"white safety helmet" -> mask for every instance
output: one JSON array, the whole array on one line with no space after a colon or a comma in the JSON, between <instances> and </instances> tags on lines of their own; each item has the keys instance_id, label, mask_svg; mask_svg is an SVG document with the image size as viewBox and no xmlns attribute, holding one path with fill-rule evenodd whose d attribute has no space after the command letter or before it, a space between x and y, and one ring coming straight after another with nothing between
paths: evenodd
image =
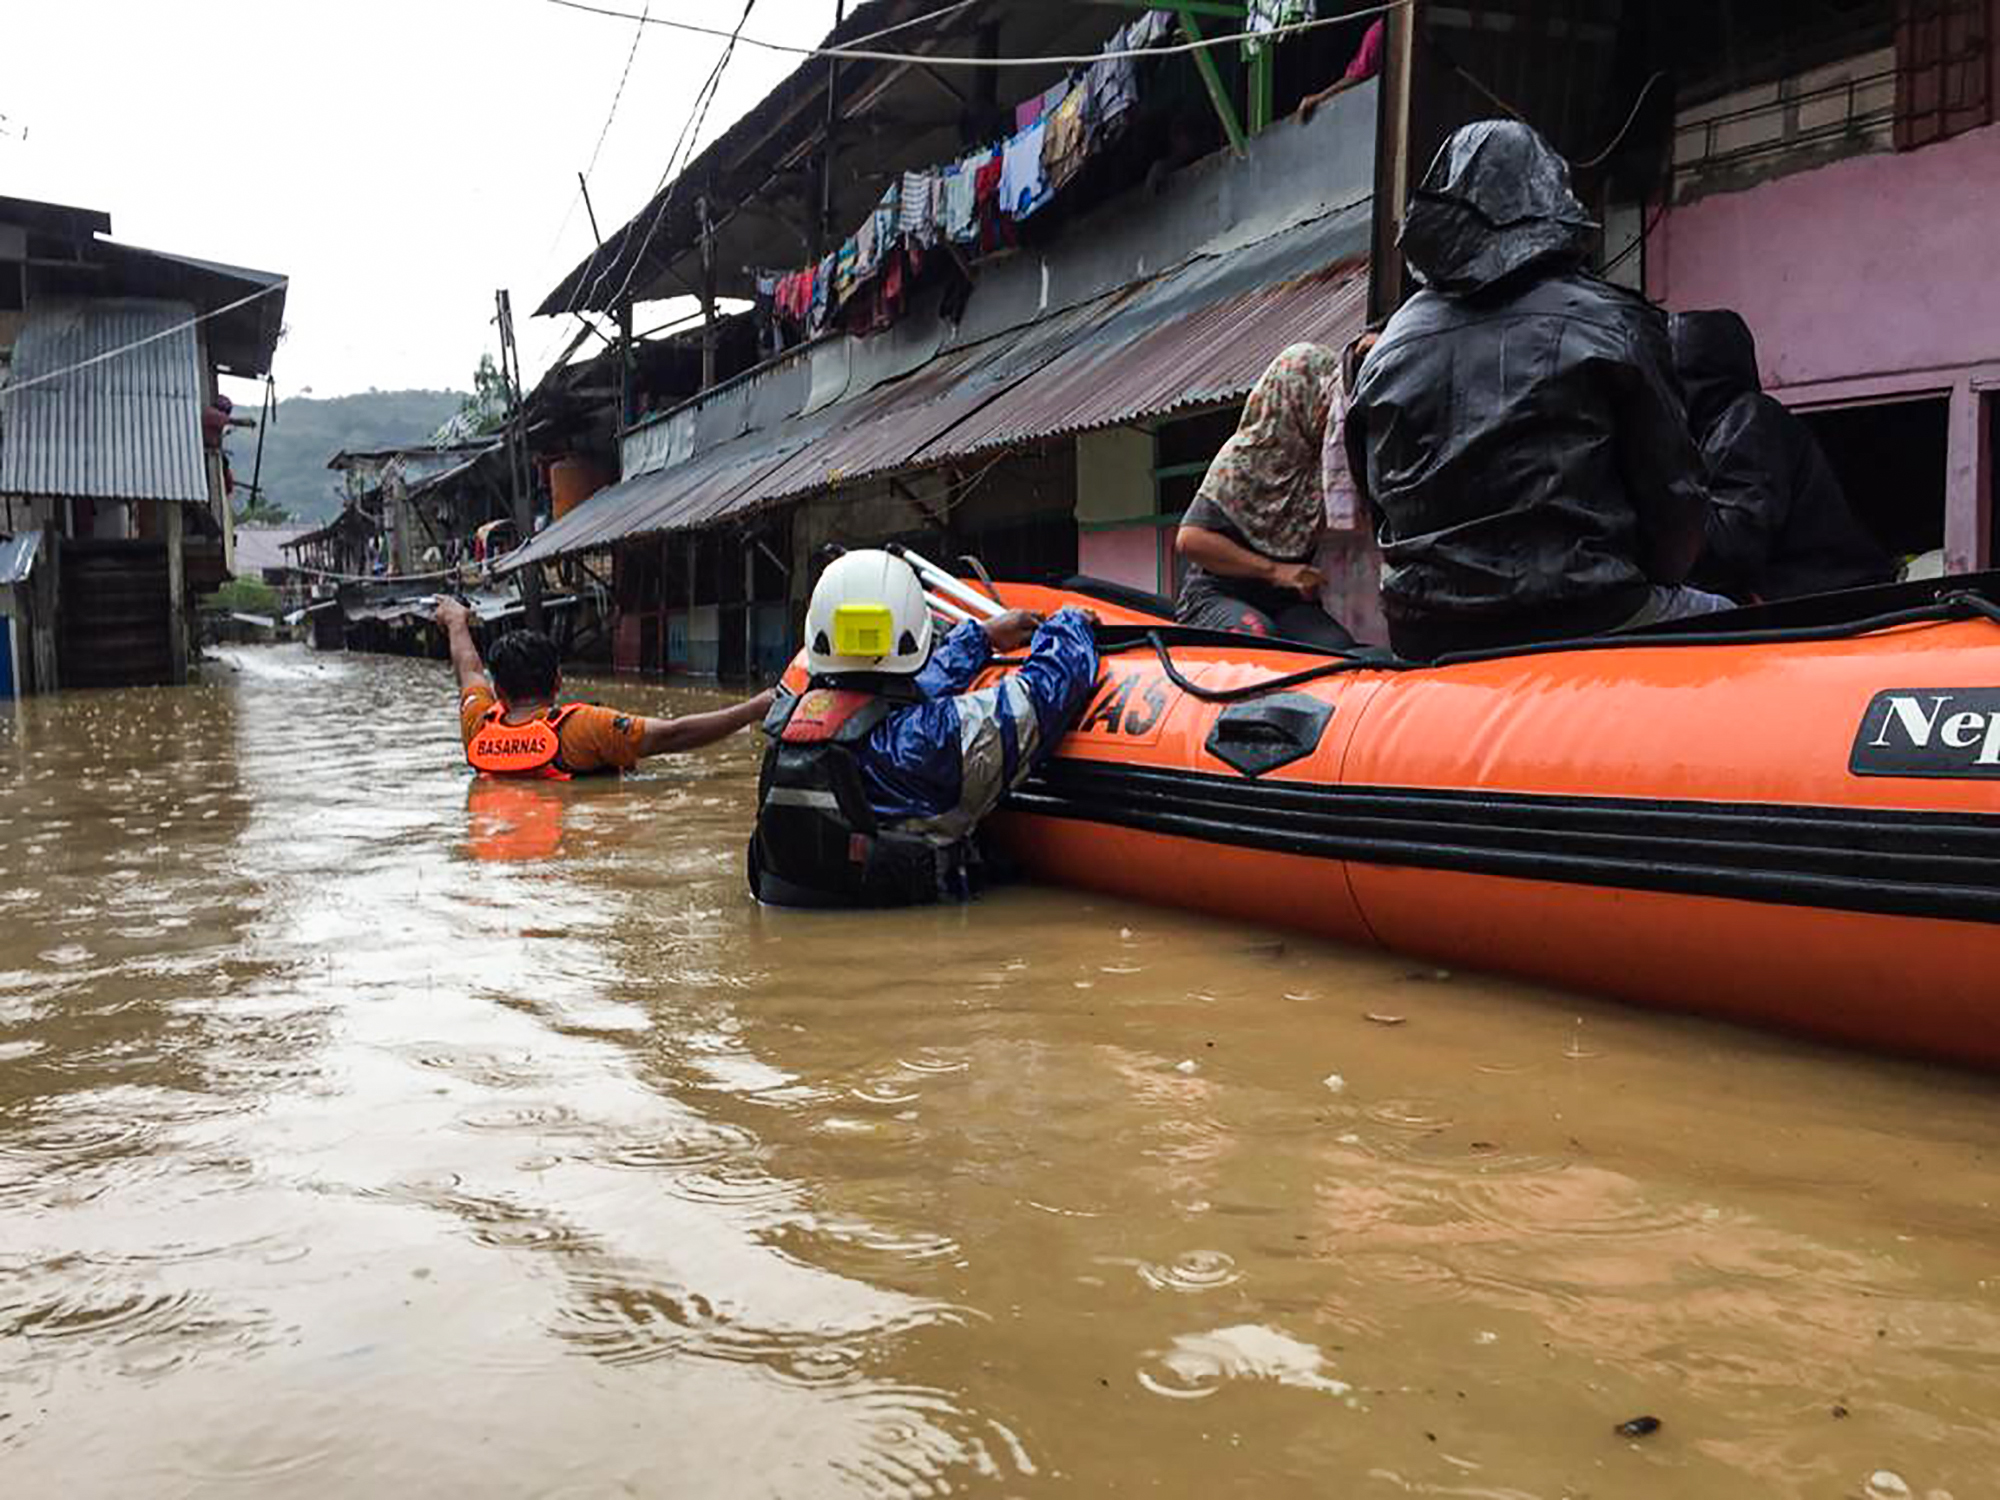
<instances>
[{"instance_id":1,"label":"white safety helmet","mask_svg":"<svg viewBox=\"0 0 2000 1500\"><path fill-rule=\"evenodd\" d=\"M870 549L847 552L826 566L811 596L806 617L807 665L813 674L873 673L909 675L919 672L929 657L933 623L922 584L911 564L888 552Z\"/></svg>"}]
</instances>

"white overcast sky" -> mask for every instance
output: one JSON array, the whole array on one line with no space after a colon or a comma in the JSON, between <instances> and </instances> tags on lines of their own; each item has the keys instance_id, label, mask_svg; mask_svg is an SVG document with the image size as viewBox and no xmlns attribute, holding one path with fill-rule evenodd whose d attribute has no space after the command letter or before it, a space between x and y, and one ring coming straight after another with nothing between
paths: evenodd
<instances>
[{"instance_id":1,"label":"white overcast sky","mask_svg":"<svg viewBox=\"0 0 2000 1500\"><path fill-rule=\"evenodd\" d=\"M292 279L275 370L280 396L416 387L467 389L481 350L494 348L493 290L511 289L525 370L531 382L576 325L528 316L557 279L592 248L575 176L589 161L634 37L635 25L531 0L276 0L240 8L172 0L63 0L11 6L0 62L0 193L105 210L116 240L288 274ZM647 26L590 188L607 235L646 203L722 40ZM799 62L779 53L739 46L703 133L710 141ZM758 0L745 34L809 45L831 28L835 0ZM652 14L728 27L741 11L737 0L652 0ZM613 8L639 11L642 0L606 0Z\"/></svg>"}]
</instances>

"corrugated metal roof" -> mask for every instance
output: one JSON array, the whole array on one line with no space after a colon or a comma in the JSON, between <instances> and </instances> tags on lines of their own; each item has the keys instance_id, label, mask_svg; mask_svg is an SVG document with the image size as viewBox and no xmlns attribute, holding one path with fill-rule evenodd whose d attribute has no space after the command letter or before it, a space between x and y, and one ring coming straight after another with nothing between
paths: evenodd
<instances>
[{"instance_id":1,"label":"corrugated metal roof","mask_svg":"<svg viewBox=\"0 0 2000 1500\"><path fill-rule=\"evenodd\" d=\"M506 568L605 546L629 537L696 528L730 515L877 474L928 465L1090 429L1131 423L1241 398L1278 351L1298 341L1345 344L1365 319L1366 263L1351 256L1329 259L1329 247L1349 241L1340 224L1318 223L1295 228L1233 255L1207 257L972 346L948 351L917 371L866 393L700 452L681 463L605 488L507 559Z\"/></svg>"},{"instance_id":2,"label":"corrugated metal roof","mask_svg":"<svg viewBox=\"0 0 2000 1500\"><path fill-rule=\"evenodd\" d=\"M1292 343L1309 342L1343 348L1364 323L1367 288L1365 263L1332 266L1285 284L1245 293L1161 321L1147 317L1151 309L1138 307L1106 323L1094 336L1069 347L1033 375L1018 382L913 455L916 462L927 464L1029 441L1168 416L1179 410L1218 404L1245 396L1274 355Z\"/></svg>"},{"instance_id":3,"label":"corrugated metal roof","mask_svg":"<svg viewBox=\"0 0 2000 1500\"><path fill-rule=\"evenodd\" d=\"M373 521L351 506L345 506L332 520L315 530L311 530L280 544L282 551L290 551L309 544L329 539L345 531L354 531L365 536L375 535L382 529Z\"/></svg>"},{"instance_id":4,"label":"corrugated metal roof","mask_svg":"<svg viewBox=\"0 0 2000 1500\"><path fill-rule=\"evenodd\" d=\"M430 474L411 473L408 461L404 462L407 497L413 499L448 485L465 475L502 451L502 445L496 443Z\"/></svg>"},{"instance_id":5,"label":"corrugated metal roof","mask_svg":"<svg viewBox=\"0 0 2000 1500\"><path fill-rule=\"evenodd\" d=\"M0 541L0 586L14 585L27 581L31 576L40 551L43 532L39 529L31 529Z\"/></svg>"},{"instance_id":6,"label":"corrugated metal roof","mask_svg":"<svg viewBox=\"0 0 2000 1500\"><path fill-rule=\"evenodd\" d=\"M207 503L208 491L200 419L206 393L198 346L191 304L153 299L48 299L31 308L15 345L12 376L18 388L0 389L0 494ZM126 351L94 364L82 363L115 350ZM37 385L25 383L62 371Z\"/></svg>"}]
</instances>

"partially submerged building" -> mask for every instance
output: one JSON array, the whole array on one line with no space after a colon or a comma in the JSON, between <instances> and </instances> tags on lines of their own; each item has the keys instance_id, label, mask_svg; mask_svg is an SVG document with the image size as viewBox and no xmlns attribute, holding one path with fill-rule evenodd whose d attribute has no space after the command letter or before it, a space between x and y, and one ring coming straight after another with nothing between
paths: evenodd
<instances>
[{"instance_id":1,"label":"partially submerged building","mask_svg":"<svg viewBox=\"0 0 2000 1500\"><path fill-rule=\"evenodd\" d=\"M622 339L596 363L618 450L618 481L545 528L511 563L574 560L608 573L616 599L615 662L624 669L766 674L788 656L823 545L905 540L944 559L974 552L999 575L1088 573L1146 590L1173 591L1172 530L1265 362L1299 339L1338 345L1411 292L1394 245L1404 203L1453 128L1501 112L1529 120L1574 162L1577 192L1603 222L1597 268L1677 309L1734 306L1756 331L1767 387L1811 421L1860 511L1888 550L1958 572L1993 565L2000 305L1981 252L2000 213L1999 0L1513 0L1459 6L1422 0L1257 46L1141 57L1110 108L1099 66L960 70L940 57L1095 56L1106 42L1181 43L1270 6L1044 6L1000 0L972 10L881 0L855 7L829 45L894 28L895 61L807 61L549 293L540 314L605 313L630 332L634 304L692 295L705 310L698 376L651 383ZM1335 560L1345 619L1376 640L1375 555L1365 534ZM937 212L969 172L980 195L998 178L1000 211ZM1304 95L1346 72L1356 83L1303 124L1289 112ZM1085 112L1077 161L1048 145L1057 114ZM754 344L719 312L727 298L750 306Z\"/></svg>"},{"instance_id":2,"label":"partially submerged building","mask_svg":"<svg viewBox=\"0 0 2000 1500\"><path fill-rule=\"evenodd\" d=\"M1367 20L1307 34L1224 76L1177 52L1101 69L944 70L916 62L805 64L545 299L544 314L598 309L629 320L631 304L693 290L769 306L771 329L732 368L718 321L701 389L623 391L619 480L546 528L511 563L594 555L608 562L617 604L615 662L626 669L769 674L789 656L822 546L898 538L946 557L975 552L997 574L1091 572L1149 590L1173 586L1170 529L1257 374L1289 342L1345 342L1365 317L1376 94L1367 82L1300 124L1290 106L1343 72L1366 38ZM1000 3L922 23L897 37L917 54L1094 55L1121 34L1133 51L1173 39L1166 21L1111 7ZM896 188L895 245L863 247L838 311L798 307L799 272L828 260L837 283L858 225L882 231L890 187ZM1007 166L1005 146L1032 110L1045 131L1085 110L1069 154ZM836 40L912 19L921 7L888 0L855 7ZM937 183L971 163L960 188L979 223L941 223ZM1013 197L1014 214L986 207L999 194Z\"/></svg>"},{"instance_id":3,"label":"partially submerged building","mask_svg":"<svg viewBox=\"0 0 2000 1500\"><path fill-rule=\"evenodd\" d=\"M426 654L438 645L426 628L439 592L474 594L482 618L490 623L515 618L525 608L514 586L494 587L493 564L520 546L507 444L496 438L446 439L427 443L336 453L327 465L344 479L343 509L324 526L302 531L283 545L292 570L303 583L305 596L296 613L307 622L314 647ZM531 470L536 490L553 490L559 510L572 486L591 486L587 461L572 456ZM573 612L590 598L574 589L550 589L542 607L561 618L556 637L567 648L576 645Z\"/></svg>"},{"instance_id":4,"label":"partially submerged building","mask_svg":"<svg viewBox=\"0 0 2000 1500\"><path fill-rule=\"evenodd\" d=\"M0 588L0 645L15 692L182 681L188 673L195 599L228 577L232 542L231 477L222 447L229 423L216 404L219 374L256 378L268 373L282 324L285 282L281 276L116 243L106 213L25 200L0 198L0 538L10 538L9 582Z\"/></svg>"}]
</instances>

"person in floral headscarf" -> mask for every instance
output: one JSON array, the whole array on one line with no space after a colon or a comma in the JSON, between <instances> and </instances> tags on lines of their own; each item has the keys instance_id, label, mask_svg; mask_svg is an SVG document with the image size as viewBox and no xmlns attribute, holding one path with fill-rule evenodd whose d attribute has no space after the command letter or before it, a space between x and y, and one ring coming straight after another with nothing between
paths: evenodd
<instances>
[{"instance_id":1,"label":"person in floral headscarf","mask_svg":"<svg viewBox=\"0 0 2000 1500\"><path fill-rule=\"evenodd\" d=\"M1217 453L1176 534L1175 549L1188 565L1175 612L1183 624L1332 646L1351 645L1353 638L1318 602L1323 578L1313 559L1326 517L1321 455L1330 414L1341 395L1340 355L1334 350L1303 342L1286 348L1272 361L1249 394L1238 428Z\"/></svg>"}]
</instances>

